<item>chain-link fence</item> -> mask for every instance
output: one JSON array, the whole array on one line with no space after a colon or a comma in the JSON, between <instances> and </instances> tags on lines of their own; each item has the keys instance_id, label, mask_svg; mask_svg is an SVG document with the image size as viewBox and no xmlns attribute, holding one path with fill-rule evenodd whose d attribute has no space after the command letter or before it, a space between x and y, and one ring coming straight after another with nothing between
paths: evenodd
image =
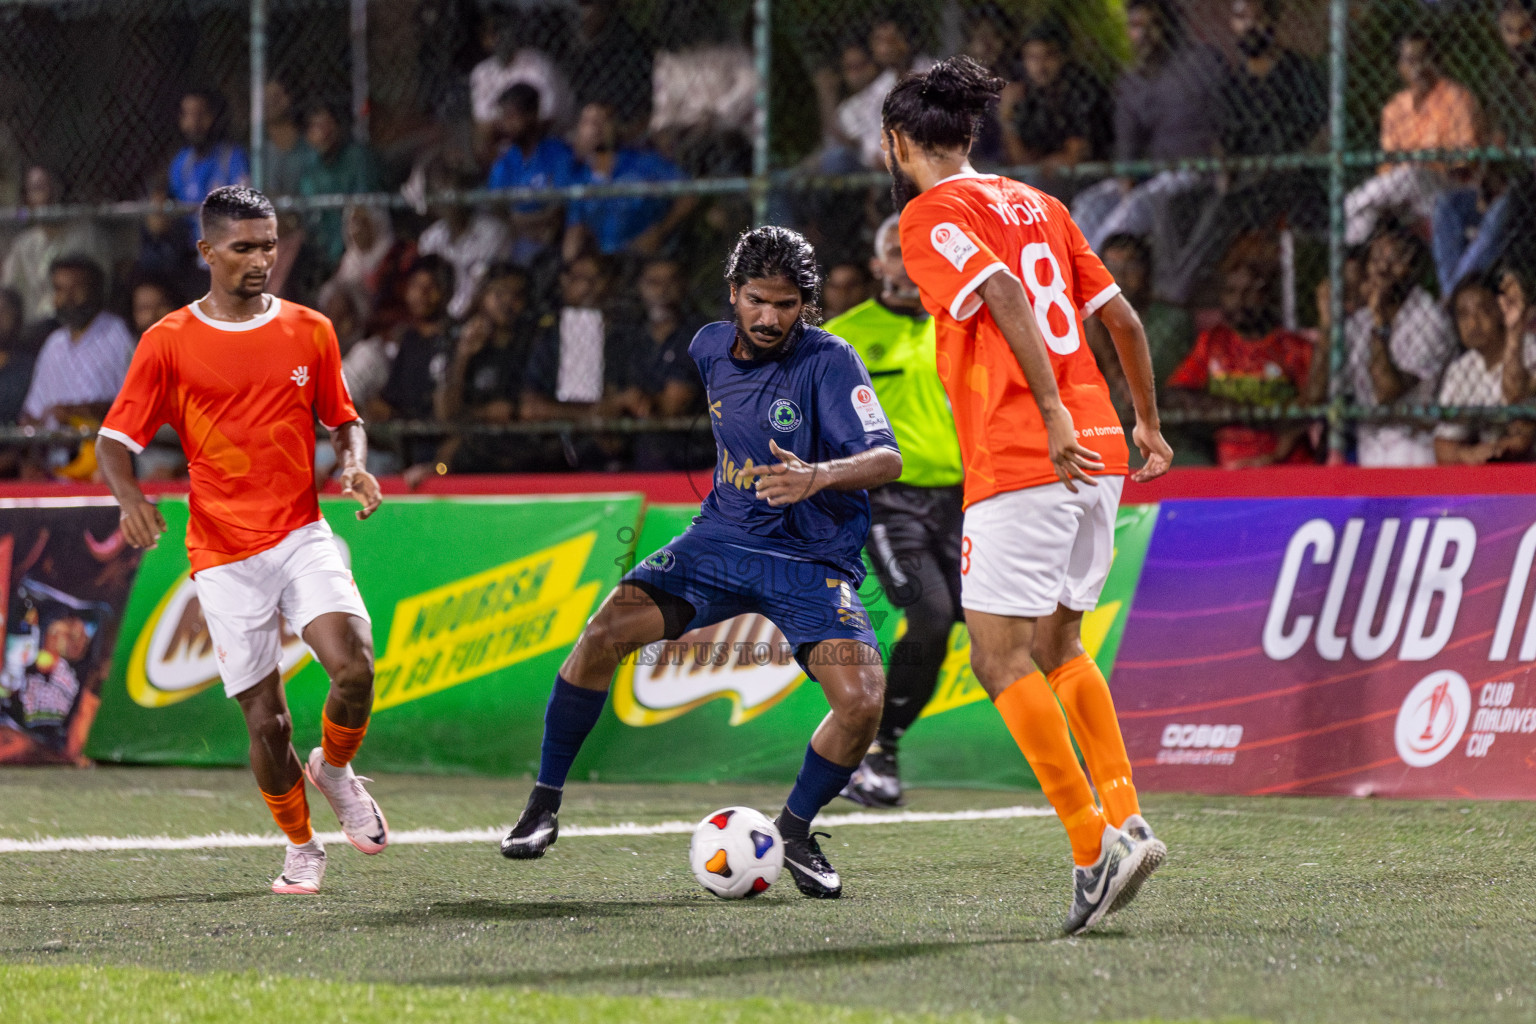
<instances>
[{"instance_id":1,"label":"chain-link fence","mask_svg":"<svg viewBox=\"0 0 1536 1024\"><path fill-rule=\"evenodd\" d=\"M204 286L187 215L210 185L250 179L281 199L282 245L274 287L337 318L372 422L406 464L499 468L673 463L711 458L696 388L645 354L721 312L720 259L737 232L755 220L793 224L815 242L829 276L825 306L835 313L879 290L867 266L875 229L892 208L879 150L881 99L902 74L963 51L1006 84L972 151L975 164L1029 181L1066 201L1146 322L1166 422L1184 461L1236 465L1351 458L1370 465L1528 458L1536 335L1529 334L1536 143L1536 16L1525 0L744 0L706 4L664 0L0 0L0 244L7 248L2 280L22 303L16 348L35 347L54 320L49 263L64 252L87 252L109 271L109 301L126 315L185 300ZM599 310L597 370L562 375L574 308ZM409 293L430 255L448 265L438 310ZM1091 325L1090 338L1127 416L1130 397L1106 336ZM494 454L515 433L527 459Z\"/></svg>"}]
</instances>

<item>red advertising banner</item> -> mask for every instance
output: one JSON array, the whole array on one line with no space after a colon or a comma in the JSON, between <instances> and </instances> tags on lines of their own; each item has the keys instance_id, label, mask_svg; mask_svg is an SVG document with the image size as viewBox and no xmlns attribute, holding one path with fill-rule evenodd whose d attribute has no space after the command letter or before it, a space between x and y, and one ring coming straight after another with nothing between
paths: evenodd
<instances>
[{"instance_id":1,"label":"red advertising banner","mask_svg":"<svg viewBox=\"0 0 1536 1024\"><path fill-rule=\"evenodd\" d=\"M1531 599L1536 540L1536 501L1516 496L1167 501L1162 506L1115 670L1113 689L1140 786L1148 789L1226 793L1294 793L1423 797L1534 798L1536 794L1536 624Z\"/></svg>"}]
</instances>

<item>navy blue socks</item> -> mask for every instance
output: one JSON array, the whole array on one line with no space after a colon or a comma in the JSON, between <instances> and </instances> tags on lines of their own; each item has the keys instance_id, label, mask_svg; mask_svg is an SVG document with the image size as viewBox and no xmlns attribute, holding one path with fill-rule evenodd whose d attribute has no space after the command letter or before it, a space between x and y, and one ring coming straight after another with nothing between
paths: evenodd
<instances>
[{"instance_id":1,"label":"navy blue socks","mask_svg":"<svg viewBox=\"0 0 1536 1024\"><path fill-rule=\"evenodd\" d=\"M540 767L537 780L539 787L558 791L563 788L568 774L583 742L599 720L607 696L606 691L588 690L570 684L557 674L556 680L546 710Z\"/></svg>"},{"instance_id":2,"label":"navy blue socks","mask_svg":"<svg viewBox=\"0 0 1536 1024\"><path fill-rule=\"evenodd\" d=\"M785 807L786 814L779 817L781 834L787 824L791 833L804 833L795 835L785 834L785 839L802 838L808 833L809 823L822 808L838 795L847 784L855 768L837 765L823 757L808 745L804 761Z\"/></svg>"}]
</instances>

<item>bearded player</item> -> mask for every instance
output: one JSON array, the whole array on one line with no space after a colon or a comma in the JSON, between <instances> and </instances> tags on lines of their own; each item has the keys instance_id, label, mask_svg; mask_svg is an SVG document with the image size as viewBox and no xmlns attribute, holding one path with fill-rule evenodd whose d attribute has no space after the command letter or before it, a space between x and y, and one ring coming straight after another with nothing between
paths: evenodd
<instances>
[{"instance_id":1,"label":"bearded player","mask_svg":"<svg viewBox=\"0 0 1536 1024\"><path fill-rule=\"evenodd\" d=\"M1096 605L1112 561L1117 506L1128 468L1127 447L1105 382L1083 338L1082 317L1097 315L1110 333L1132 390L1137 419L1132 437L1146 460L1133 479L1148 480L1166 472L1172 453L1159 431L1150 358L1140 320L1059 200L1015 180L975 172L967 157L981 117L1003 84L967 57L953 57L899 83L883 101L883 146L900 214L904 261L937 325L938 367L953 408L965 469L962 595L975 675L988 692L1068 832L1074 859L1074 898L1064 929L1080 934L1129 901L1167 853L1142 816L1107 682L1080 643L1081 616ZM1075 734L1102 804L1101 810L1071 744Z\"/></svg>"},{"instance_id":2,"label":"bearded player","mask_svg":"<svg viewBox=\"0 0 1536 1024\"><path fill-rule=\"evenodd\" d=\"M211 191L201 207L199 251L212 271L209 294L166 317L143 335L125 381L100 430L97 453L105 477L120 505L123 536L136 547L153 548L167 524L137 485L132 459L167 422L177 431L188 459L191 481L187 545L196 588L227 696L237 699L249 730L251 767L272 815L289 840L282 872L271 884L275 893L311 894L320 890L326 852L311 828L304 779L325 794L351 843L365 854L377 854L389 843L388 823L350 764L364 737L373 701L373 660L370 618L315 498L313 467L316 418L329 429L340 457L342 490L364 506L356 515L365 520L380 504L378 483L365 469L366 436L342 377L337 337L329 320L314 311L264 293L279 239L274 208L262 193L235 185ZM281 620L301 636L332 680L322 714L322 742L302 765L291 745L292 724L279 669Z\"/></svg>"},{"instance_id":3,"label":"bearded player","mask_svg":"<svg viewBox=\"0 0 1536 1024\"><path fill-rule=\"evenodd\" d=\"M821 283L812 246L796 232L768 225L742 235L725 269L736 320L703 326L689 347L704 382L718 455L713 487L689 529L629 572L594 615L557 675L546 712L539 773L526 807L500 847L508 859L539 858L556 839L563 786L582 743L598 721L622 655L744 613L759 612L779 627L808 676L820 684L832 709L811 737L799 774L777 823L784 841L785 863L802 894L815 898L837 898L843 884L810 831L811 819L847 785L879 725L884 687L878 645L856 591L865 576L861 555L871 517L866 491L897 478L903 465L897 444L859 357L848 343L808 323Z\"/></svg>"}]
</instances>

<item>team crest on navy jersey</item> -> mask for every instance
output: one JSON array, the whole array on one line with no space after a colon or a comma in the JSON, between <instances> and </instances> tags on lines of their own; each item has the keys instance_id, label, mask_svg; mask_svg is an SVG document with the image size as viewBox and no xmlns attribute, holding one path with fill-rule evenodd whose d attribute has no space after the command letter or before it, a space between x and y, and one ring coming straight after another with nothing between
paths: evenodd
<instances>
[{"instance_id":1,"label":"team crest on navy jersey","mask_svg":"<svg viewBox=\"0 0 1536 1024\"><path fill-rule=\"evenodd\" d=\"M642 565L648 568L663 572L671 570L675 564L675 557L669 549L660 549L643 560Z\"/></svg>"},{"instance_id":2,"label":"team crest on navy jersey","mask_svg":"<svg viewBox=\"0 0 1536 1024\"><path fill-rule=\"evenodd\" d=\"M802 415L800 409L794 402L787 399L779 399L771 406L769 418L772 427L779 432L791 432L798 428L802 421Z\"/></svg>"}]
</instances>

